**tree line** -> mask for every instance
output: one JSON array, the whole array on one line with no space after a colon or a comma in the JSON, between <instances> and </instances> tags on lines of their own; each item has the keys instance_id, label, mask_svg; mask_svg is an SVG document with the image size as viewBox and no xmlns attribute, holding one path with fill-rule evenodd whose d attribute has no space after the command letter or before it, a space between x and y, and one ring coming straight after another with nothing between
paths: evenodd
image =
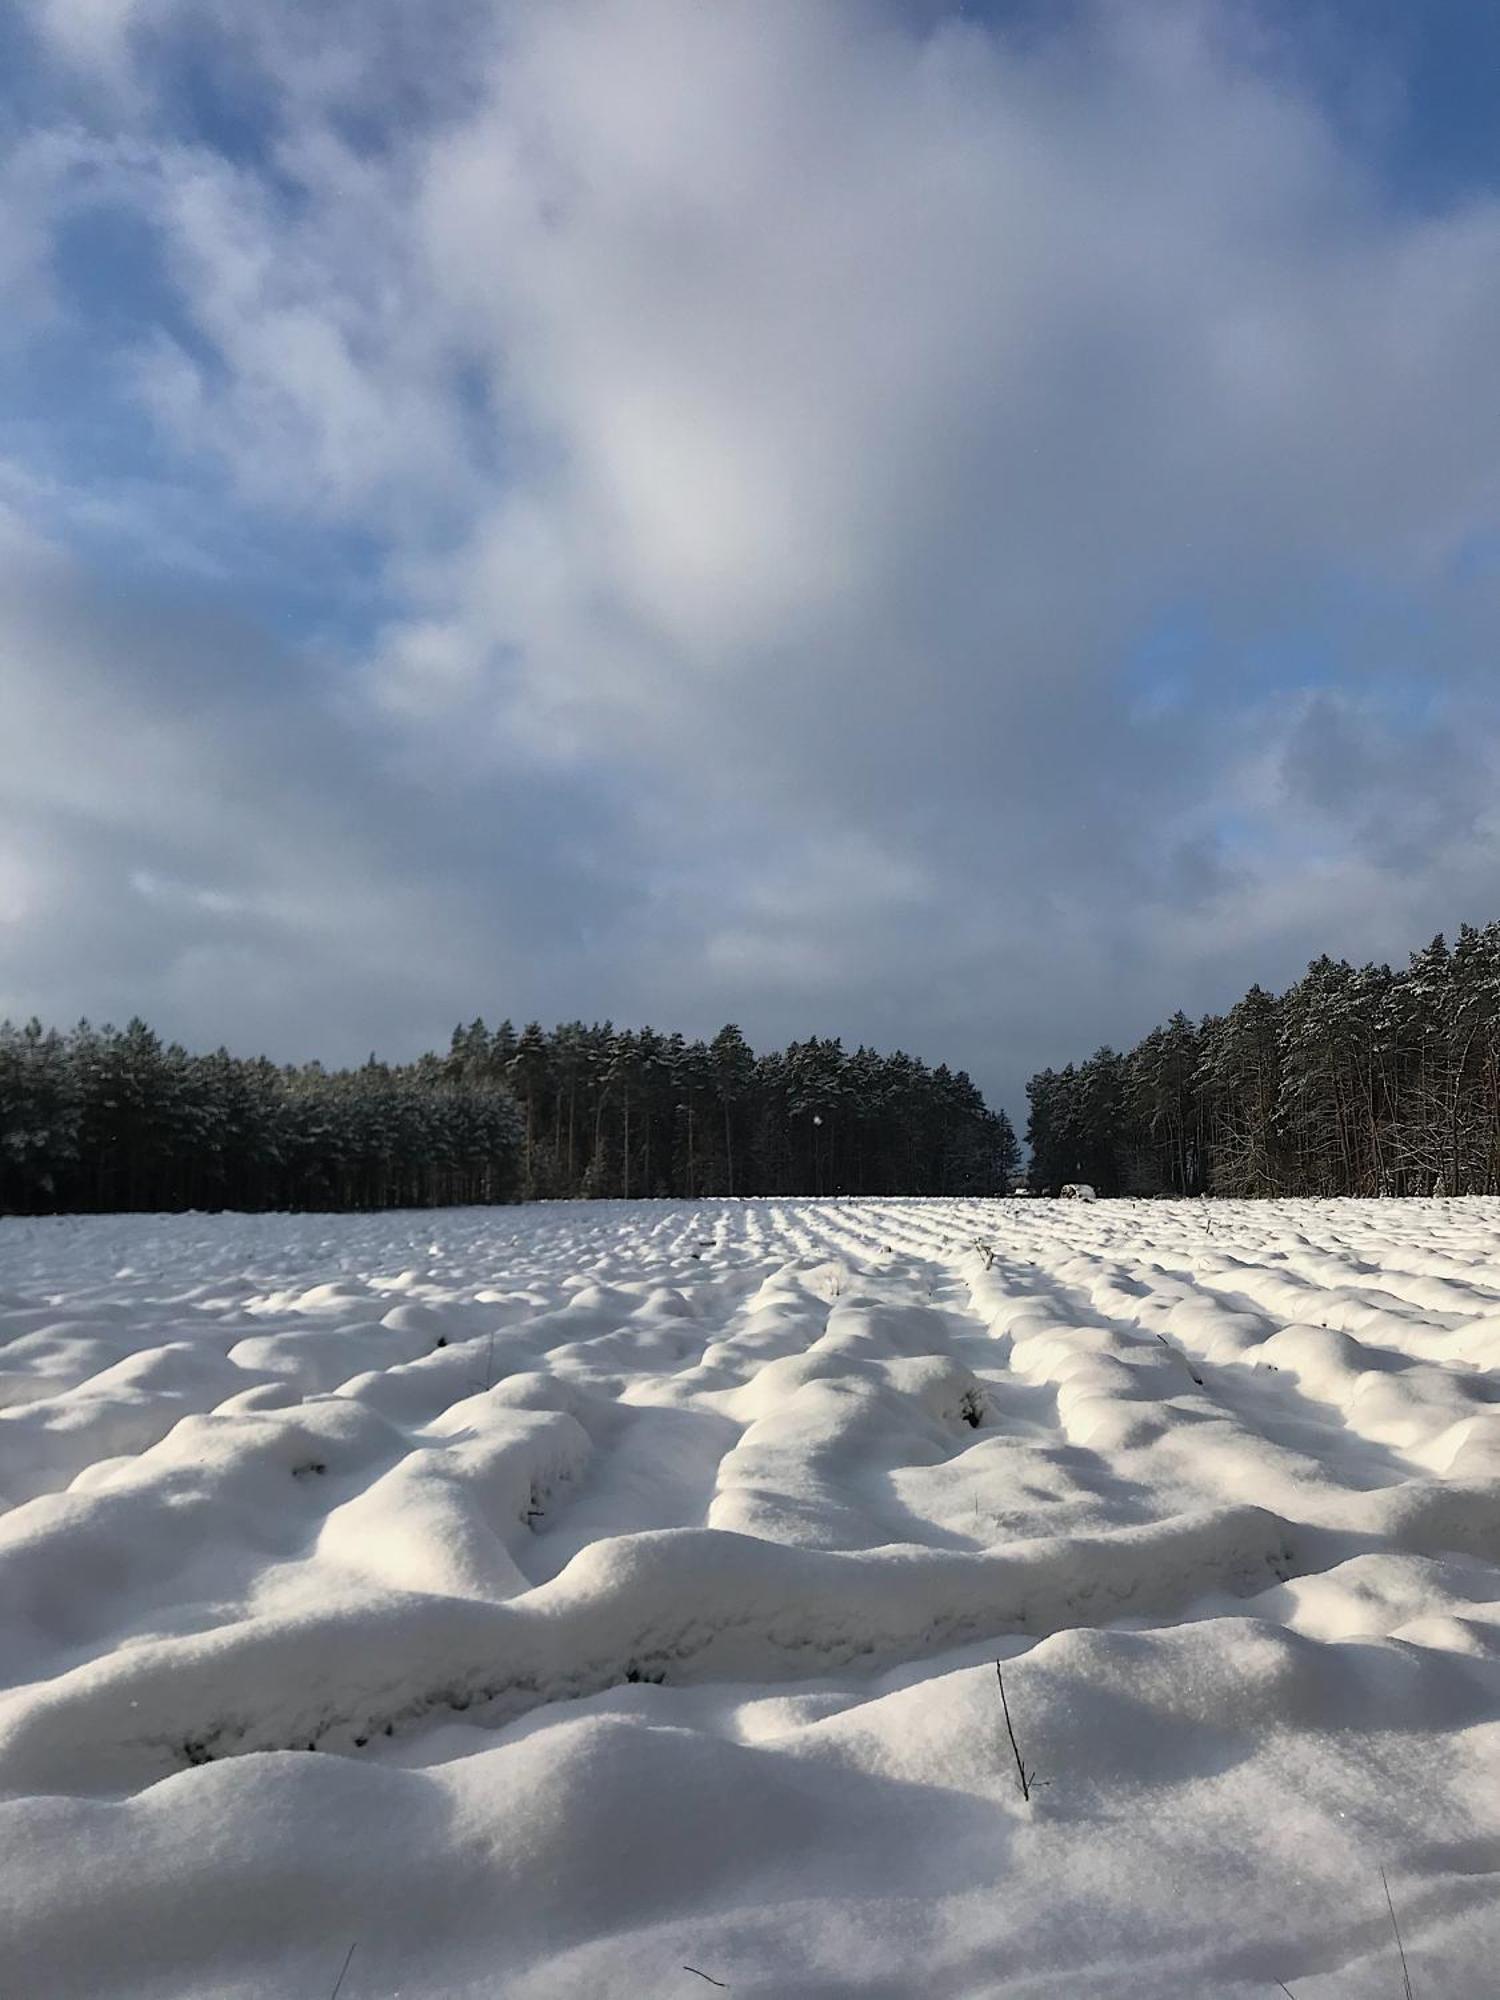
<instances>
[{"instance_id":1,"label":"tree line","mask_svg":"<svg viewBox=\"0 0 1500 2000\"><path fill-rule=\"evenodd\" d=\"M814 1038L757 1057L738 1027L729 1023L710 1041L574 1021L547 1031L535 1022L517 1032L508 1020L492 1031L479 1020L455 1031L445 1067L454 1080L507 1081L522 1117L522 1188L535 1197L994 1193L1007 1187L1020 1152L1006 1114L990 1110L966 1072L928 1066L903 1051L884 1056L862 1045L847 1053L839 1040Z\"/></svg>"},{"instance_id":2,"label":"tree line","mask_svg":"<svg viewBox=\"0 0 1500 2000\"><path fill-rule=\"evenodd\" d=\"M434 1056L403 1067L371 1061L357 1070L278 1066L265 1059L237 1059L223 1049L202 1056L163 1041L138 1018L122 1030L83 1023L70 1032L0 1023L0 1212L218 1209L358 1209L502 1200L516 1189L521 1147L521 1120L510 1092L495 1083L452 1079Z\"/></svg>"},{"instance_id":3,"label":"tree line","mask_svg":"<svg viewBox=\"0 0 1500 2000\"><path fill-rule=\"evenodd\" d=\"M347 1070L188 1052L134 1019L123 1029L82 1023L70 1032L0 1022L0 1212L217 1209L367 1209L565 1197L990 1192L1006 1187L1019 1151L1005 1114L990 1111L966 1074L817 1038L759 1057L732 1024L709 1042L597 1024L487 1028L481 1020L455 1030L448 1051L396 1066L375 1060Z\"/></svg>"},{"instance_id":4,"label":"tree line","mask_svg":"<svg viewBox=\"0 0 1500 2000\"><path fill-rule=\"evenodd\" d=\"M1041 1192L1082 1180L1104 1193L1300 1196L1500 1193L1500 922L1463 927L1451 948L1440 934L1401 970L1320 957L1279 997L1257 985L1225 1013L1195 1022L1179 1011L1125 1054L1104 1046L1085 1062L1043 1071L1028 1083L1031 1185Z\"/></svg>"}]
</instances>

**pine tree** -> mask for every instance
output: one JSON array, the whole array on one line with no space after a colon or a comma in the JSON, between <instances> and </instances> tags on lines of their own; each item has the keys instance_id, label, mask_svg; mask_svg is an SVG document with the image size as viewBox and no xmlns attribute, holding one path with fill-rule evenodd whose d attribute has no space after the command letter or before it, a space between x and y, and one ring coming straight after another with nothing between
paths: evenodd
<instances>
[{"instance_id":1,"label":"pine tree","mask_svg":"<svg viewBox=\"0 0 1500 2000\"><path fill-rule=\"evenodd\" d=\"M736 1193L734 1133L736 1109L747 1094L754 1076L755 1058L738 1026L731 1023L721 1029L710 1046L715 1091L721 1108L725 1150L725 1188L730 1197Z\"/></svg>"}]
</instances>

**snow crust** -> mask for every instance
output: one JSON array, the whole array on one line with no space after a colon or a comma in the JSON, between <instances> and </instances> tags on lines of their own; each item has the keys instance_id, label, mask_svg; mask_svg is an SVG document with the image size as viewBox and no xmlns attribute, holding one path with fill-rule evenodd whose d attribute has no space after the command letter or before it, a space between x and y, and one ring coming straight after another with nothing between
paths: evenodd
<instances>
[{"instance_id":1,"label":"snow crust","mask_svg":"<svg viewBox=\"0 0 1500 2000\"><path fill-rule=\"evenodd\" d=\"M0 1222L0 1994L326 1997L354 1946L340 1995L682 1995L911 1996L1343 1996L1402 1990L1383 1869L1418 1994L1493 1994L1500 1921L1500 1202L1266 1204L880 1201L589 1204L366 1217L71 1218ZM1021 1750L1046 1783L1023 1803L999 1701L997 1660Z\"/></svg>"}]
</instances>

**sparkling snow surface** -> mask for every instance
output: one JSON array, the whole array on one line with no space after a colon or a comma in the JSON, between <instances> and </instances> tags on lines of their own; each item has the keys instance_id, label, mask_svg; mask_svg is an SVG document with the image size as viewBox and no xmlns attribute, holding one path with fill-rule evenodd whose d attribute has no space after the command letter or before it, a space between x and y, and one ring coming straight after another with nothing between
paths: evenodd
<instances>
[{"instance_id":1,"label":"sparkling snow surface","mask_svg":"<svg viewBox=\"0 0 1500 2000\"><path fill-rule=\"evenodd\" d=\"M351 1948L340 1996L706 1996L961 1996L1370 1996L1403 1992L1383 1869L1421 2000L1500 1992L1500 1202L1234 1204L837 1201L583 1205L387 1216L50 1219L0 1222L0 1993L12 2000L124 1995L328 1997ZM997 1658L1022 1752L1046 1784L1023 1804L999 1702Z\"/></svg>"}]
</instances>

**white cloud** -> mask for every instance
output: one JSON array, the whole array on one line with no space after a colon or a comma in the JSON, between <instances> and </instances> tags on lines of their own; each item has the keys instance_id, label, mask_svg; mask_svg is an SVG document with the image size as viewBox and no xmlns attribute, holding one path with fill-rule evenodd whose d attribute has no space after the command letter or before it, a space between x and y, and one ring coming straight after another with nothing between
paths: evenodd
<instances>
[{"instance_id":1,"label":"white cloud","mask_svg":"<svg viewBox=\"0 0 1500 2000\"><path fill-rule=\"evenodd\" d=\"M726 1011L860 1033L883 965L917 1043L930 1022L993 1077L1251 976L1284 977L1306 946L1393 951L1482 894L1497 852L1493 817L1424 815L1412 789L1439 783L1445 745L1473 783L1500 733L1477 707L1448 738L1361 709L1368 662L1344 659L1344 763L1320 795L1302 655L1320 618L1333 650L1356 628L1319 609L1328 590L1371 582L1419 607L1434 637L1424 671L1466 685L1487 642L1456 556L1499 528L1500 408L1488 390L1500 327L1500 201L1403 213L1249 15L1202 5L1090 10L1024 36L838 0L525 4L434 13L414 63L410 13L276 8L213 18L227 77L268 114L263 145L233 162L167 126L153 60L186 12L55 5L48 17L75 67L129 74L134 107L96 147L92 186L134 206L155 231L181 319L136 347L137 391L182 459L220 465L243 505L368 533L382 550L382 600L357 693L374 742L399 725L407 771L595 788L652 916L615 932L574 1000L559 990L585 960L531 928L495 944L494 967L569 1011ZM89 810L161 838L194 780L124 718L133 764L99 776ZM1152 624L1187 602L1216 639L1181 700L1142 701L1127 669ZM377 935L392 897L369 851L306 898ZM69 723L48 703L27 709L18 783L67 758ZM481 923L482 875L454 895L418 837L413 867L452 922ZM208 721L191 754L233 802L242 752ZM246 823L268 881L291 863Z\"/></svg>"}]
</instances>

